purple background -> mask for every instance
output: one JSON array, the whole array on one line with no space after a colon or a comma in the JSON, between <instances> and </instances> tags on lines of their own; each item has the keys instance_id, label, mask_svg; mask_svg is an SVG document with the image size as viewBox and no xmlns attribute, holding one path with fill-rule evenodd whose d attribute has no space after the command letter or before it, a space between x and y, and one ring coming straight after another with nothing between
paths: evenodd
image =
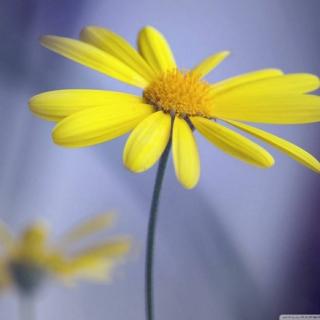
<instances>
[{"instance_id":1,"label":"purple background","mask_svg":"<svg viewBox=\"0 0 320 320\"><path fill-rule=\"evenodd\" d=\"M0 4L0 151L0 217L17 231L34 219L40 217L49 220L57 236L82 217L116 208L119 213L118 224L112 232L134 235L138 251L114 274L114 280L110 285L81 284L76 288L66 289L55 282L42 292L38 303L39 319L99 320L106 319L141 320L144 316L143 278L144 274L144 243L155 168L143 174L133 175L123 168L121 159L125 138L90 148L74 150L63 149L54 145L49 137L52 124L33 117L27 106L28 97L42 91L64 88L93 88L135 91L122 84L60 57L39 46L37 37L47 33L76 37L83 26L91 24L107 27L124 36L134 44L139 28L149 24L161 29L171 44L180 67L188 68L195 65L203 58L219 50L232 50L232 56L207 78L213 81L260 68L277 67L287 72L301 72L320 73L319 37L320 36L319 0L163 0L159 1L99 0L2 0ZM320 313L320 295L319 176L272 149L277 164L270 170L255 169L220 152L197 134L202 164L202 175L198 188L187 192L177 183L171 162L166 173L157 237L156 272L156 319L226 319L276 319L281 313ZM298 126L263 126L269 130L300 145L320 158L319 125ZM17 319L15 295L0 296L0 319Z\"/></svg>"}]
</instances>

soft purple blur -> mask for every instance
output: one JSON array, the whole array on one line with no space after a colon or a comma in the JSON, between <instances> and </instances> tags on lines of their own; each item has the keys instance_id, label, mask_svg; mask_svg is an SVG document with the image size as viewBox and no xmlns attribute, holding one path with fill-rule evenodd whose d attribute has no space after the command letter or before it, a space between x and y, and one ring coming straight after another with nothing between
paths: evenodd
<instances>
[{"instance_id":1,"label":"soft purple blur","mask_svg":"<svg viewBox=\"0 0 320 320\"><path fill-rule=\"evenodd\" d=\"M158 1L100 0L2 0L0 4L0 100L0 217L17 231L33 219L40 217L47 219L58 235L82 217L112 209L119 211L118 225L112 232L129 234L135 237L138 249L136 254L117 270L111 285L82 284L77 288L67 289L57 284L49 285L38 300L39 319L99 320L106 319L141 320L144 316L144 247L149 205L156 168L136 176L123 169L121 156L125 138L91 148L73 150L63 149L53 144L49 135L53 125L38 119L28 111L27 100L38 92L63 88L92 88L130 90L127 86L67 60L40 47L37 38L45 33L76 37L83 26L92 24L107 27L121 34L133 43L140 28L149 24L158 28L167 36L180 67L189 68L216 51L231 49L233 55L207 78L212 81L261 68L276 67L288 72L320 73L319 37L320 33L319 0L162 0ZM320 293L319 176L272 149L277 162L274 168L267 170L255 169L221 153L197 134L202 164L202 176L198 188L187 192L177 183L171 162L166 174L158 227L156 261L156 319L190 319L255 320L276 319L282 313L320 313ZM300 145L320 158L320 125L264 127ZM0 319L17 319L15 295L0 296Z\"/></svg>"}]
</instances>

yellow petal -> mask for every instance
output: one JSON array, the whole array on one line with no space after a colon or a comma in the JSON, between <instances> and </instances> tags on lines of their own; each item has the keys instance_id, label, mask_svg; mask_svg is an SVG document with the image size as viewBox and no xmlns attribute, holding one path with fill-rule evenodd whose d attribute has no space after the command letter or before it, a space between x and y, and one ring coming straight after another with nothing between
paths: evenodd
<instances>
[{"instance_id":1,"label":"yellow petal","mask_svg":"<svg viewBox=\"0 0 320 320\"><path fill-rule=\"evenodd\" d=\"M85 109L100 106L105 106L111 103L123 103L127 102L132 103L139 103L143 101L141 97L130 94L119 92L100 90L78 89L68 89L66 90L58 90L41 93L32 97L29 102L29 107L33 113L40 117L50 121L58 121L72 114Z\"/></svg>"},{"instance_id":2,"label":"yellow petal","mask_svg":"<svg viewBox=\"0 0 320 320\"><path fill-rule=\"evenodd\" d=\"M28 246L33 247L43 246L46 242L48 238L49 232L48 227L43 221L39 221L26 228L22 234L22 236L21 241L22 241L24 245Z\"/></svg>"},{"instance_id":3,"label":"yellow petal","mask_svg":"<svg viewBox=\"0 0 320 320\"><path fill-rule=\"evenodd\" d=\"M76 257L86 257L88 258L101 257L113 259L121 257L129 252L129 251L131 247L131 242L129 239L125 238L121 238L111 241L107 241L80 252L80 253L75 256Z\"/></svg>"},{"instance_id":4,"label":"yellow petal","mask_svg":"<svg viewBox=\"0 0 320 320\"><path fill-rule=\"evenodd\" d=\"M318 173L320 172L320 165L319 161L310 154L301 148L294 144L286 140L257 128L252 127L248 125L234 121L226 121L236 127L268 143L282 152L286 154L303 165Z\"/></svg>"},{"instance_id":5,"label":"yellow petal","mask_svg":"<svg viewBox=\"0 0 320 320\"><path fill-rule=\"evenodd\" d=\"M128 169L134 172L141 172L145 171L154 165L159 159L167 145L169 140L171 127L171 116L162 112L161 110L148 117L135 128L128 139L123 154L123 162Z\"/></svg>"},{"instance_id":6,"label":"yellow petal","mask_svg":"<svg viewBox=\"0 0 320 320\"><path fill-rule=\"evenodd\" d=\"M55 274L64 280L66 284L74 284L75 280L83 279L93 281L104 281L110 279L111 271L115 264L114 260L101 257L91 256L80 256L73 258L63 258L56 262L55 264L49 265L49 269Z\"/></svg>"},{"instance_id":7,"label":"yellow petal","mask_svg":"<svg viewBox=\"0 0 320 320\"><path fill-rule=\"evenodd\" d=\"M220 91L220 94L232 95L235 98L239 96L248 96L271 95L275 95L282 94L280 95L307 93L318 89L320 84L319 79L317 76L310 74L288 74L275 77L271 77L263 79L258 80L253 82L245 83L240 86L233 87L228 89L228 92L222 93Z\"/></svg>"},{"instance_id":8,"label":"yellow petal","mask_svg":"<svg viewBox=\"0 0 320 320\"><path fill-rule=\"evenodd\" d=\"M115 57L130 67L138 73L145 79L150 82L153 80L156 75L154 71L134 48L122 37L116 34L109 30L100 27L92 26L88 26L82 30L80 35L80 39L99 48Z\"/></svg>"},{"instance_id":9,"label":"yellow petal","mask_svg":"<svg viewBox=\"0 0 320 320\"><path fill-rule=\"evenodd\" d=\"M64 235L60 241L60 246L69 246L78 241L88 236L90 236L106 228L111 226L114 220L114 214L110 213L102 213L104 214L97 215L78 225L73 228L68 232Z\"/></svg>"},{"instance_id":10,"label":"yellow petal","mask_svg":"<svg viewBox=\"0 0 320 320\"><path fill-rule=\"evenodd\" d=\"M72 264L72 271L70 275L73 280L77 279L81 279L86 280L98 282L104 282L110 280L112 271L115 265L115 262L108 259L90 259L89 258L86 264L83 258L82 264L76 263Z\"/></svg>"},{"instance_id":11,"label":"yellow petal","mask_svg":"<svg viewBox=\"0 0 320 320\"><path fill-rule=\"evenodd\" d=\"M212 106L212 116L218 118L233 120L267 123L278 124L295 124L316 122L320 121L320 97L312 95L276 95L246 96L234 95L230 93L230 95L227 93L216 96L214 100L214 106Z\"/></svg>"},{"instance_id":12,"label":"yellow petal","mask_svg":"<svg viewBox=\"0 0 320 320\"><path fill-rule=\"evenodd\" d=\"M275 77L282 75L284 75L282 71L278 69L264 69L256 71L255 71L244 74L230 78L214 84L212 86L213 89L216 94L221 93L223 92L242 85L253 82L263 79Z\"/></svg>"},{"instance_id":13,"label":"yellow petal","mask_svg":"<svg viewBox=\"0 0 320 320\"><path fill-rule=\"evenodd\" d=\"M217 123L201 117L192 117L191 120L194 125L199 132L213 144L220 149L225 152L243 161L248 163L259 167L266 168L271 167L274 163L272 156L265 150L260 146L239 134Z\"/></svg>"},{"instance_id":14,"label":"yellow petal","mask_svg":"<svg viewBox=\"0 0 320 320\"><path fill-rule=\"evenodd\" d=\"M53 139L56 144L67 147L81 147L93 145L111 140L120 136L130 131L142 120L153 112L153 108L149 105L145 104L114 103L107 106L96 107L88 109L75 113L59 122L53 131Z\"/></svg>"},{"instance_id":15,"label":"yellow petal","mask_svg":"<svg viewBox=\"0 0 320 320\"><path fill-rule=\"evenodd\" d=\"M130 239L122 237L123 238L118 238L111 241L106 241L85 250L83 250L70 256L63 256L59 254L50 257L51 259L47 265L48 269L61 277L65 280L73 280L77 278L86 278L92 280L97 280L99 281L108 279L112 268L124 255L128 253L131 248L131 243Z\"/></svg>"},{"instance_id":16,"label":"yellow petal","mask_svg":"<svg viewBox=\"0 0 320 320\"><path fill-rule=\"evenodd\" d=\"M185 188L190 189L196 186L198 182L200 175L200 163L197 145L192 132L189 126L186 121L178 117L175 117L174 121L172 142L172 146L173 158L176 176L178 180Z\"/></svg>"},{"instance_id":17,"label":"yellow petal","mask_svg":"<svg viewBox=\"0 0 320 320\"><path fill-rule=\"evenodd\" d=\"M169 45L164 36L157 30L154 27L148 26L142 29L139 34L138 39L138 44L139 50L142 55L148 63L152 66L155 71L160 72L170 70L176 68L176 65L174 57Z\"/></svg>"},{"instance_id":18,"label":"yellow petal","mask_svg":"<svg viewBox=\"0 0 320 320\"><path fill-rule=\"evenodd\" d=\"M230 52L228 51L223 51L221 52L220 52L210 56L204 60L192 70L195 74L196 73L200 75L200 77L204 77L220 64L220 63L230 55Z\"/></svg>"},{"instance_id":19,"label":"yellow petal","mask_svg":"<svg viewBox=\"0 0 320 320\"><path fill-rule=\"evenodd\" d=\"M137 87L143 88L148 85L148 81L131 68L118 59L111 55L91 45L78 40L55 36L48 35L41 38L41 44L45 47L63 56L109 76L116 79Z\"/></svg>"},{"instance_id":20,"label":"yellow petal","mask_svg":"<svg viewBox=\"0 0 320 320\"><path fill-rule=\"evenodd\" d=\"M35 263L39 265L43 265L44 261L49 254L47 246L49 233L48 226L42 221L38 221L25 229L22 233L19 243L17 243L16 248L16 254L18 257L18 259L26 261L30 263Z\"/></svg>"},{"instance_id":21,"label":"yellow petal","mask_svg":"<svg viewBox=\"0 0 320 320\"><path fill-rule=\"evenodd\" d=\"M4 222L0 221L0 245L4 247L5 250L8 250L13 246L14 242L14 238L8 227Z\"/></svg>"},{"instance_id":22,"label":"yellow petal","mask_svg":"<svg viewBox=\"0 0 320 320\"><path fill-rule=\"evenodd\" d=\"M111 274L113 269L115 265L114 261L112 261L104 259L99 259L89 268L87 268L78 273L78 277L82 279L87 279L91 281L102 282L109 281L111 278Z\"/></svg>"}]
</instances>

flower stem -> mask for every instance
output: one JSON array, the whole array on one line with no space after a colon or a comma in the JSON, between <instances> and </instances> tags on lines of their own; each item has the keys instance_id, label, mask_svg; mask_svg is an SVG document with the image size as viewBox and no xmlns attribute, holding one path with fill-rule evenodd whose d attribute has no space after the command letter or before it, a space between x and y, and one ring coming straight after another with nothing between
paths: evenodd
<instances>
[{"instance_id":1,"label":"flower stem","mask_svg":"<svg viewBox=\"0 0 320 320\"><path fill-rule=\"evenodd\" d=\"M35 312L35 308L33 295L30 295L22 293L19 295L20 301L20 319L23 320L34 320L36 319Z\"/></svg>"},{"instance_id":2,"label":"flower stem","mask_svg":"<svg viewBox=\"0 0 320 320\"><path fill-rule=\"evenodd\" d=\"M145 288L146 310L146 320L153 320L153 309L154 305L153 296L153 263L154 257L155 235L157 218L157 214L159 203L160 194L165 171L168 158L170 152L171 144L171 138L165 150L160 159L159 163L155 182L154 186L149 218L147 237L146 252L145 279Z\"/></svg>"}]
</instances>

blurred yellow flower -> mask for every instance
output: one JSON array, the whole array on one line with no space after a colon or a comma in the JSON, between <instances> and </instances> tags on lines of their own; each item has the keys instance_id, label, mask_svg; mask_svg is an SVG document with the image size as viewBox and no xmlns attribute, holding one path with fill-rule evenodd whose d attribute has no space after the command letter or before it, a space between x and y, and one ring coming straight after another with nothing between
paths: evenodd
<instances>
[{"instance_id":1,"label":"blurred yellow flower","mask_svg":"<svg viewBox=\"0 0 320 320\"><path fill-rule=\"evenodd\" d=\"M55 244L51 244L48 237L48 230L45 224L38 222L26 228L19 237L15 238L4 223L0 223L0 243L2 248L0 256L0 291L15 286L20 292L30 293L37 289L42 281L46 277L55 277L67 283L72 283L79 279L85 279L93 281L104 281L109 279L112 267L130 250L130 241L126 238L119 237L112 240L105 240L81 250L77 248L87 237L95 235L111 225L113 218L113 214L102 214L92 218L85 222L75 227L61 237Z\"/></svg>"},{"instance_id":2,"label":"blurred yellow flower","mask_svg":"<svg viewBox=\"0 0 320 320\"><path fill-rule=\"evenodd\" d=\"M41 38L42 45L63 56L116 79L143 90L142 96L112 91L75 89L51 91L34 96L29 103L32 112L44 119L58 122L53 131L53 141L59 145L67 147L83 147L105 142L132 131L124 149L123 160L126 167L134 172L142 172L153 166L161 156L171 138L172 140L173 161L177 178L184 187L191 188L197 184L200 174L200 164L197 146L193 133L194 128L219 149L247 163L264 168L272 167L274 159L267 151L251 140L228 127L233 127L267 143L281 151L312 170L320 172L320 164L313 156L294 144L276 136L238 121L273 124L297 124L317 122L320 120L320 97L309 93L319 88L319 78L310 74L285 74L279 69L265 69L245 74L212 84L202 79L223 61L230 54L226 50L210 56L189 71L182 71L178 69L172 52L164 36L154 28L149 26L142 29L138 37L138 52L120 36L104 28L89 26L82 30L79 40L49 35ZM219 121L224 122L227 126L222 125Z\"/></svg>"}]
</instances>

